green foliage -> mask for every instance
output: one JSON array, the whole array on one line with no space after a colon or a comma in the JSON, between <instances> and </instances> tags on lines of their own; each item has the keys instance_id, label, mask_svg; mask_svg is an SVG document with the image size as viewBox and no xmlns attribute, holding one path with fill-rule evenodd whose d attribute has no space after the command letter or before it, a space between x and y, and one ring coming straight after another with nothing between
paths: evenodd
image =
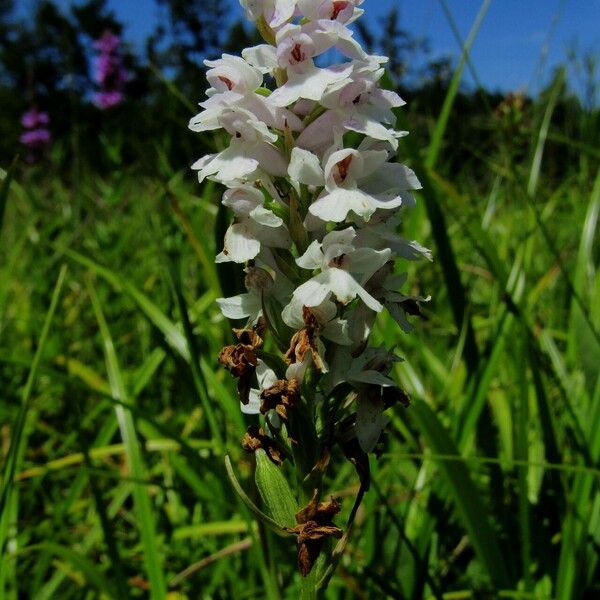
<instances>
[{"instance_id":1,"label":"green foliage","mask_svg":"<svg viewBox=\"0 0 600 600\"><path fill-rule=\"evenodd\" d=\"M174 136L175 116L185 113L175 89L165 91L174 128L163 131L151 153L148 132L133 132L116 118L88 161L84 152L66 172L60 152L78 139L62 140L44 165L8 169L11 155L0 173L0 491L0 598L66 598L296 598L306 593L295 570L295 539L280 526L290 524L296 502L279 477L277 497L265 494L265 482L282 474L260 454L258 471L238 443L252 418L241 414L232 381L215 362L220 348L232 339L214 299L237 284L209 260L218 252L215 233L229 218L218 207L218 192L210 183L201 188L180 157L182 131ZM457 85L427 88L400 112L411 132L401 149L425 184L417 209L405 215L404 236L430 242L436 258L432 264L400 264L421 292L433 295L412 335L402 335L385 315L375 330L375 340L396 347L405 360L396 366L395 376L413 399L412 407L390 409L391 431L371 465L373 480L325 598L454 598L585 599L599 595L597 547L600 542L600 283L598 233L600 206L600 114L569 98L560 73L539 99L460 94ZM345 528L360 481L349 464L324 487L344 499L336 524ZM131 134L146 142L144 162L132 167L120 141Z\"/></svg>"}]
</instances>

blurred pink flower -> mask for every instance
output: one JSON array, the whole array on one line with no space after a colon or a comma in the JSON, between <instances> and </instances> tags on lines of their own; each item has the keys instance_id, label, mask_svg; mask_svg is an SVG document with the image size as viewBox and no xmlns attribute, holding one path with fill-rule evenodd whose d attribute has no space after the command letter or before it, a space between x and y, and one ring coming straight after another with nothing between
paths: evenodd
<instances>
[{"instance_id":1,"label":"blurred pink flower","mask_svg":"<svg viewBox=\"0 0 600 600\"><path fill-rule=\"evenodd\" d=\"M94 78L100 90L95 94L94 101L101 110L106 110L121 104L125 97L123 91L128 78L127 72L123 66L122 56L120 50L121 38L107 30L101 37L94 42L93 46L99 53L95 61L95 67Z\"/></svg>"}]
</instances>

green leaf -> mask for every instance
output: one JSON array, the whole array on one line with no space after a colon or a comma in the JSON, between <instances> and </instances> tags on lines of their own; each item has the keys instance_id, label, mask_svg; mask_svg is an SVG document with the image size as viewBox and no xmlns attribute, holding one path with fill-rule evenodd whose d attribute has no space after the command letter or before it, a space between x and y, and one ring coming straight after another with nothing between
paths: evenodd
<instances>
[{"instance_id":1,"label":"green leaf","mask_svg":"<svg viewBox=\"0 0 600 600\"><path fill-rule=\"evenodd\" d=\"M249 498L241 486L234 473L230 458L227 454L225 457L225 465L228 477L235 491L240 499L243 503L257 519L279 536L284 537L293 535L287 531L276 521L260 510Z\"/></svg>"},{"instance_id":2,"label":"green leaf","mask_svg":"<svg viewBox=\"0 0 600 600\"><path fill-rule=\"evenodd\" d=\"M273 519L282 527L286 527L293 528L296 524L295 515L298 510L298 506L290 487L282 472L282 468L275 465L268 457L264 450L259 449L255 452L256 462L255 481L261 497Z\"/></svg>"}]
</instances>

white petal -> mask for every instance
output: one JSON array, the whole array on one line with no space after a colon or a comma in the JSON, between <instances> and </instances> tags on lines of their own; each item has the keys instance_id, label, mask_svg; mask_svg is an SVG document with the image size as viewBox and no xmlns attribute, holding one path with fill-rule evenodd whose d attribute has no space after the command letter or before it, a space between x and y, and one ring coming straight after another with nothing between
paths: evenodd
<instances>
[{"instance_id":1,"label":"white petal","mask_svg":"<svg viewBox=\"0 0 600 600\"><path fill-rule=\"evenodd\" d=\"M423 246L416 241L409 241L402 238L398 237L396 241L396 245L392 247L395 253L400 257L410 260L418 260L425 258L430 261L434 260L430 249Z\"/></svg>"},{"instance_id":2,"label":"white petal","mask_svg":"<svg viewBox=\"0 0 600 600\"><path fill-rule=\"evenodd\" d=\"M269 98L256 94L252 94L244 98L239 104L253 113L257 118L271 127L282 130L287 126L293 131L301 131L304 127L302 120L290 110L273 105Z\"/></svg>"},{"instance_id":3,"label":"white petal","mask_svg":"<svg viewBox=\"0 0 600 600\"><path fill-rule=\"evenodd\" d=\"M243 403L240 403L240 408L242 413L250 415L255 415L260 413L260 407L261 403L260 396L260 391L251 387L249 395L249 400L248 404L244 405Z\"/></svg>"},{"instance_id":4,"label":"white petal","mask_svg":"<svg viewBox=\"0 0 600 600\"><path fill-rule=\"evenodd\" d=\"M242 93L251 92L261 86L262 82L262 77L260 72L241 57L227 54L223 54L221 58L213 61L205 60L204 64L210 68L206 75L210 84L220 92L224 92L233 89Z\"/></svg>"},{"instance_id":5,"label":"white petal","mask_svg":"<svg viewBox=\"0 0 600 600\"><path fill-rule=\"evenodd\" d=\"M371 196L359 189L351 189L337 188L329 192L324 192L317 201L310 205L309 212L315 216L325 221L341 222L345 220L350 210L365 220L369 219L376 209L376 205Z\"/></svg>"},{"instance_id":6,"label":"white petal","mask_svg":"<svg viewBox=\"0 0 600 600\"><path fill-rule=\"evenodd\" d=\"M302 268L309 270L313 270L321 267L323 262L323 253L321 250L321 244L315 240L309 246L303 255L296 259L296 263Z\"/></svg>"},{"instance_id":7,"label":"white petal","mask_svg":"<svg viewBox=\"0 0 600 600\"><path fill-rule=\"evenodd\" d=\"M216 301L220 308L222 313L226 318L233 319L240 319L249 317L258 314L261 309L260 295L256 294L243 293L239 295L227 298L218 298Z\"/></svg>"},{"instance_id":8,"label":"white petal","mask_svg":"<svg viewBox=\"0 0 600 600\"><path fill-rule=\"evenodd\" d=\"M325 236L326 230L327 222L323 220L308 212L304 220L303 224L306 230L312 233L314 237L321 238Z\"/></svg>"},{"instance_id":9,"label":"white petal","mask_svg":"<svg viewBox=\"0 0 600 600\"><path fill-rule=\"evenodd\" d=\"M373 103L379 106L383 106L391 108L395 108L400 107L405 105L406 103L397 93L390 90L378 89L372 95L372 99Z\"/></svg>"},{"instance_id":10,"label":"white petal","mask_svg":"<svg viewBox=\"0 0 600 600\"><path fill-rule=\"evenodd\" d=\"M223 195L222 204L232 209L236 216L247 216L256 208L263 205L264 197L260 190L251 185L239 185L234 188L227 189Z\"/></svg>"},{"instance_id":11,"label":"white petal","mask_svg":"<svg viewBox=\"0 0 600 600\"><path fill-rule=\"evenodd\" d=\"M289 72L289 79L284 85L276 90L271 94L270 99L276 106L287 106L292 103L301 98L312 100L319 101L325 90L328 86L346 78L352 70L352 65L346 67L342 66L338 67L323 68L313 67L302 73Z\"/></svg>"},{"instance_id":12,"label":"white petal","mask_svg":"<svg viewBox=\"0 0 600 600\"><path fill-rule=\"evenodd\" d=\"M316 119L304 129L297 139L296 144L300 147L310 150L317 151L331 146L334 140L334 130L342 127L343 119L336 111L329 110Z\"/></svg>"},{"instance_id":13,"label":"white petal","mask_svg":"<svg viewBox=\"0 0 600 600\"><path fill-rule=\"evenodd\" d=\"M361 115L353 115L353 117L343 122L344 127L348 129L375 139L388 141L395 151L398 147L398 138L401 137L401 133L389 128L374 120L365 117Z\"/></svg>"},{"instance_id":14,"label":"white petal","mask_svg":"<svg viewBox=\"0 0 600 600\"><path fill-rule=\"evenodd\" d=\"M321 186L324 185L324 178L323 169L321 168L319 158L313 153L298 147L294 147L291 154L290 163L288 167L288 174L294 180L307 185Z\"/></svg>"},{"instance_id":15,"label":"white petal","mask_svg":"<svg viewBox=\"0 0 600 600\"><path fill-rule=\"evenodd\" d=\"M199 169L198 176L200 181L207 177L212 175L217 181L224 182L240 179L254 171L259 165L259 160L245 156L242 146L232 143L229 148L216 155L210 155L210 160L205 160L201 159L194 164L193 168Z\"/></svg>"},{"instance_id":16,"label":"white petal","mask_svg":"<svg viewBox=\"0 0 600 600\"><path fill-rule=\"evenodd\" d=\"M348 57L354 59L360 60L364 60L367 56L364 50L359 43L355 40L349 37L343 39L342 38L335 44L335 48Z\"/></svg>"},{"instance_id":17,"label":"white petal","mask_svg":"<svg viewBox=\"0 0 600 600\"><path fill-rule=\"evenodd\" d=\"M393 303L386 303L386 307L389 313L392 317L398 324L404 332L409 333L414 329L414 327L407 318L405 311L401 309L401 304Z\"/></svg>"},{"instance_id":18,"label":"white petal","mask_svg":"<svg viewBox=\"0 0 600 600\"><path fill-rule=\"evenodd\" d=\"M368 307L377 312L382 310L383 306L364 289L360 285L350 274L343 270L336 268L330 268L307 281L295 290L294 294L305 306L310 307L317 306L323 302L332 293L336 296L337 300L344 304L348 304L358 295Z\"/></svg>"},{"instance_id":19,"label":"white petal","mask_svg":"<svg viewBox=\"0 0 600 600\"><path fill-rule=\"evenodd\" d=\"M277 28L293 17L296 5L296 0L275 0L275 9L269 23L270 27Z\"/></svg>"},{"instance_id":20,"label":"white petal","mask_svg":"<svg viewBox=\"0 0 600 600\"><path fill-rule=\"evenodd\" d=\"M404 165L389 162L384 164L370 177L361 182L364 187L375 193L379 193L386 190L412 190L421 189L421 185L414 171Z\"/></svg>"},{"instance_id":21,"label":"white petal","mask_svg":"<svg viewBox=\"0 0 600 600\"><path fill-rule=\"evenodd\" d=\"M325 191L317 200L310 205L309 212L316 217L324 221L329 222L339 223L345 220L351 208L346 201L346 190L341 190L337 195Z\"/></svg>"},{"instance_id":22,"label":"white petal","mask_svg":"<svg viewBox=\"0 0 600 600\"><path fill-rule=\"evenodd\" d=\"M294 330L298 330L304 327L303 312L303 303L298 297L294 295L288 304L282 309L282 318L285 323Z\"/></svg>"},{"instance_id":23,"label":"white petal","mask_svg":"<svg viewBox=\"0 0 600 600\"><path fill-rule=\"evenodd\" d=\"M271 387L277 380L277 376L273 370L268 367L268 366L264 361L259 359L257 362L256 371L257 379L261 390Z\"/></svg>"},{"instance_id":24,"label":"white petal","mask_svg":"<svg viewBox=\"0 0 600 600\"><path fill-rule=\"evenodd\" d=\"M360 177L361 179L372 174L377 178L379 171L386 162L388 155L387 151L377 150L365 150L360 153L363 160L363 168Z\"/></svg>"},{"instance_id":25,"label":"white petal","mask_svg":"<svg viewBox=\"0 0 600 600\"><path fill-rule=\"evenodd\" d=\"M332 320L337 315L337 309L336 304L329 300L325 300L324 302L317 306L311 307L311 311L321 325L325 325Z\"/></svg>"},{"instance_id":26,"label":"white petal","mask_svg":"<svg viewBox=\"0 0 600 600\"><path fill-rule=\"evenodd\" d=\"M331 289L329 280L328 271L311 279L300 286L294 291L294 296L305 306L309 307L318 305L328 298L331 293Z\"/></svg>"},{"instance_id":27,"label":"white petal","mask_svg":"<svg viewBox=\"0 0 600 600\"><path fill-rule=\"evenodd\" d=\"M232 224L228 229L225 235L223 254L227 256L229 260L239 263L243 263L256 257L260 251L261 244L252 234L252 232L247 222Z\"/></svg>"},{"instance_id":28,"label":"white petal","mask_svg":"<svg viewBox=\"0 0 600 600\"><path fill-rule=\"evenodd\" d=\"M250 150L253 158L258 161L262 169L263 169L268 173L275 176L283 176L287 175L287 162L279 150L272 145L267 143L262 143L255 146Z\"/></svg>"},{"instance_id":29,"label":"white petal","mask_svg":"<svg viewBox=\"0 0 600 600\"><path fill-rule=\"evenodd\" d=\"M329 288L339 301L344 304L348 304L358 295L368 307L379 313L384 308L381 304L363 288L356 281L350 274L343 270L335 268L330 268L326 272L312 279L324 278Z\"/></svg>"},{"instance_id":30,"label":"white petal","mask_svg":"<svg viewBox=\"0 0 600 600\"><path fill-rule=\"evenodd\" d=\"M301 383L303 379L305 373L312 363L312 356L310 352L307 352L303 361L294 363L289 366L286 371L286 379L290 380L295 379Z\"/></svg>"},{"instance_id":31,"label":"white petal","mask_svg":"<svg viewBox=\"0 0 600 600\"><path fill-rule=\"evenodd\" d=\"M348 271L365 275L365 281L385 264L391 257L392 253L390 249L386 249L378 251L367 248L361 248L350 254L347 255L344 265Z\"/></svg>"},{"instance_id":32,"label":"white petal","mask_svg":"<svg viewBox=\"0 0 600 600\"><path fill-rule=\"evenodd\" d=\"M250 64L258 69L264 74L270 72L278 66L277 61L276 48L267 44L263 44L248 48L242 51L242 57Z\"/></svg>"},{"instance_id":33,"label":"white petal","mask_svg":"<svg viewBox=\"0 0 600 600\"><path fill-rule=\"evenodd\" d=\"M257 223L266 227L274 228L283 225L283 220L271 211L267 209L262 206L258 206L252 210L249 214L250 218Z\"/></svg>"},{"instance_id":34,"label":"white petal","mask_svg":"<svg viewBox=\"0 0 600 600\"><path fill-rule=\"evenodd\" d=\"M354 343L353 350L362 345L366 342L370 334L377 315L377 314L363 304L359 304L349 317L349 334Z\"/></svg>"},{"instance_id":35,"label":"white petal","mask_svg":"<svg viewBox=\"0 0 600 600\"><path fill-rule=\"evenodd\" d=\"M218 107L205 110L191 118L187 127L192 131L199 132L217 129L221 127L217 118L221 115L223 109L220 105Z\"/></svg>"},{"instance_id":36,"label":"white petal","mask_svg":"<svg viewBox=\"0 0 600 600\"><path fill-rule=\"evenodd\" d=\"M348 246L353 244L353 241L356 237L356 230L352 227L348 227L339 231L332 231L325 236L322 243L323 251L326 252L332 245L339 245Z\"/></svg>"},{"instance_id":37,"label":"white petal","mask_svg":"<svg viewBox=\"0 0 600 600\"><path fill-rule=\"evenodd\" d=\"M289 249L291 245L291 239L287 229L285 226L277 227L266 227L250 220L248 224L253 236L265 246L272 248L280 248Z\"/></svg>"}]
</instances>

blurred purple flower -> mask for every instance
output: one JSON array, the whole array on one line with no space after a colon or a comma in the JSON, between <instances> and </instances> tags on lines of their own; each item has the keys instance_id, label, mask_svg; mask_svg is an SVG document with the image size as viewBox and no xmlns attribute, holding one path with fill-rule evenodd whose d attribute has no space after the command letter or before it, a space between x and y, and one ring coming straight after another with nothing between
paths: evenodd
<instances>
[{"instance_id":1,"label":"blurred purple flower","mask_svg":"<svg viewBox=\"0 0 600 600\"><path fill-rule=\"evenodd\" d=\"M47 125L49 122L49 117L47 113L39 111L37 108L32 108L23 114L21 118L21 123L24 128L31 129L39 126L40 125Z\"/></svg>"},{"instance_id":2,"label":"blurred purple flower","mask_svg":"<svg viewBox=\"0 0 600 600\"><path fill-rule=\"evenodd\" d=\"M51 135L48 126L50 121L49 114L34 107L23 113L20 121L24 129L19 139L20 143L26 147L28 151L25 158L28 163L33 163L38 161L49 144L51 140Z\"/></svg>"},{"instance_id":3,"label":"blurred purple flower","mask_svg":"<svg viewBox=\"0 0 600 600\"><path fill-rule=\"evenodd\" d=\"M99 53L95 61L94 77L99 89L94 98L95 103L101 110L107 110L120 104L124 99L123 91L129 75L122 64L122 56L120 52L121 38L107 30L93 45Z\"/></svg>"},{"instance_id":4,"label":"blurred purple flower","mask_svg":"<svg viewBox=\"0 0 600 600\"><path fill-rule=\"evenodd\" d=\"M117 50L121 42L121 38L109 31L105 31L100 38L94 41L93 46L95 49L104 54L109 54Z\"/></svg>"},{"instance_id":5,"label":"blurred purple flower","mask_svg":"<svg viewBox=\"0 0 600 600\"><path fill-rule=\"evenodd\" d=\"M106 110L118 105L123 101L124 97L122 92L118 91L103 91L95 94L94 98L94 102L101 110Z\"/></svg>"},{"instance_id":6,"label":"blurred purple flower","mask_svg":"<svg viewBox=\"0 0 600 600\"><path fill-rule=\"evenodd\" d=\"M48 144L50 140L50 132L46 129L36 129L28 131L22 133L19 139L22 144L31 148L33 147L37 148L42 147Z\"/></svg>"}]
</instances>

